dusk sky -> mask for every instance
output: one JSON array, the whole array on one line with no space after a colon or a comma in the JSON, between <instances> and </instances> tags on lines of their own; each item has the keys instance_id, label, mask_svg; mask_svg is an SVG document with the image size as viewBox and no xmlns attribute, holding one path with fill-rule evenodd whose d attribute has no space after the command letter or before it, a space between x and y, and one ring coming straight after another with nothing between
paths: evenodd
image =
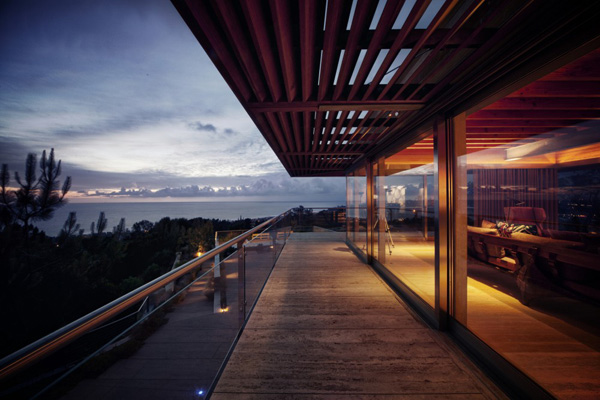
<instances>
[{"instance_id":1,"label":"dusk sky","mask_svg":"<svg viewBox=\"0 0 600 400\"><path fill-rule=\"evenodd\" d=\"M69 174L73 178L72 200L107 201L107 196L91 196L97 191L104 193L126 190L110 199L122 200L132 197L126 192L146 189L132 198L151 197L156 201L170 196L189 199L215 188L236 187L236 193L292 199L344 201L344 178L290 178L171 3L166 0L124 0L105 2L83 0L37 1L2 1L0 10L0 163L7 163L11 171L23 171L27 153L33 152L40 156L44 149L54 148L58 159L63 159L63 177Z\"/></svg>"}]
</instances>

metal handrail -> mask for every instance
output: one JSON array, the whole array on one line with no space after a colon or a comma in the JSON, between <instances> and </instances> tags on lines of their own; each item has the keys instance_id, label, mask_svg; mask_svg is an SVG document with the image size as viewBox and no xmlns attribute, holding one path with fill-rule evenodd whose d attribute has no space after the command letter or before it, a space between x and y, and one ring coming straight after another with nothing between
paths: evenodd
<instances>
[{"instance_id":1,"label":"metal handrail","mask_svg":"<svg viewBox=\"0 0 600 400\"><path fill-rule=\"evenodd\" d=\"M175 269L170 271L140 287L101 307L5 357L0 360L0 379L3 379L42 359L115 316L152 293L192 271L204 262L213 258L235 244L243 241L254 233L275 222L282 218L288 211L272 218L236 237Z\"/></svg>"}]
</instances>

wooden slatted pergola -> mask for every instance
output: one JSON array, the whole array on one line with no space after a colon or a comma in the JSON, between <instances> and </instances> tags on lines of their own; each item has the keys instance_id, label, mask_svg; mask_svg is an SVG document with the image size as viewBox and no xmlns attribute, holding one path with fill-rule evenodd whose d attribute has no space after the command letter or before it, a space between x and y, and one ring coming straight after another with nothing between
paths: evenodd
<instances>
[{"instance_id":1,"label":"wooden slatted pergola","mask_svg":"<svg viewBox=\"0 0 600 400\"><path fill-rule=\"evenodd\" d=\"M416 0L412 1L340 0L270 0L173 0L176 7L291 176L338 176L358 160L405 135L408 141L411 130L441 112L447 112L483 90L499 86L525 64L545 61L567 44L567 38L578 39L597 36L598 3L588 2L576 6L547 0ZM480 139L481 146L493 146L517 135L525 136L589 119L597 119L600 108L599 98L585 98L585 106L570 97L598 94L598 53L587 64L591 84L567 73L535 84L474 114L468 121L467 129L472 139ZM529 107L531 98L535 98L536 107Z\"/></svg>"}]
</instances>

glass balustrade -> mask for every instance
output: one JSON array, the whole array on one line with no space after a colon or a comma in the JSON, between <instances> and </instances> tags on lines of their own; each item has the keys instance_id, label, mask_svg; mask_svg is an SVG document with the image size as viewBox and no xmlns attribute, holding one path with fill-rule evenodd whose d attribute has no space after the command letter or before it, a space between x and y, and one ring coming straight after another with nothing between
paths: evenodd
<instances>
[{"instance_id":1,"label":"glass balustrade","mask_svg":"<svg viewBox=\"0 0 600 400\"><path fill-rule=\"evenodd\" d=\"M168 330L188 329L197 334L198 342L171 344L196 355L196 347L215 349L204 359L201 352L195 357L204 365L197 384L193 389L196 395L209 392L244 326L285 244L292 232L303 232L329 230L343 232L346 228L346 207L317 209L298 207L271 219L248 231L217 231L215 248L28 346L0 360L0 397L59 397L86 379L93 379L117 361L133 354L146 342L145 352L152 351L151 335L168 336Z\"/></svg>"}]
</instances>

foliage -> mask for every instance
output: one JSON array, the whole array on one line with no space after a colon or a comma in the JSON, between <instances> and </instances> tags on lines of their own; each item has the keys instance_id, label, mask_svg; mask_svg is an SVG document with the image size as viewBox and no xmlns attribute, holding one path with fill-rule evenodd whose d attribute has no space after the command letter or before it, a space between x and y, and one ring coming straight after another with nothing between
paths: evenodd
<instances>
[{"instance_id":1,"label":"foliage","mask_svg":"<svg viewBox=\"0 0 600 400\"><path fill-rule=\"evenodd\" d=\"M106 216L100 212L98 223L91 235L78 234L77 214L71 213L65 222L61 235L57 238L48 237L36 228L30 229L29 236L32 269L28 279L22 279L21 275L26 265L24 258L25 246L24 225L15 222L0 226L0 302L4 305L0 309L0 320L12 322L0 325L0 340L3 344L1 357L53 331L170 270L178 252L182 253L181 260L185 262L194 257L198 249L209 250L214 247L214 230L250 229L257 221L248 219L235 221L211 220L199 218L190 220L165 218L155 223L141 221L133 225L132 231L126 230L124 220L111 232L105 232Z\"/></svg>"},{"instance_id":2,"label":"foliage","mask_svg":"<svg viewBox=\"0 0 600 400\"><path fill-rule=\"evenodd\" d=\"M25 235L29 230L29 223L38 220L46 220L52 218L54 211L65 203L65 197L71 186L71 178L67 177L60 191L58 189L60 183L58 179L61 173L61 160L55 162L54 149L51 150L48 158L44 149L39 165L40 169L40 177L36 178L36 155L32 153L27 155L24 179L15 171L15 179L19 187L15 190L10 190L10 176L7 164L3 164L0 176L0 206L2 210L3 217L22 222L25 228ZM12 221L4 219L5 224Z\"/></svg>"},{"instance_id":3,"label":"foliage","mask_svg":"<svg viewBox=\"0 0 600 400\"><path fill-rule=\"evenodd\" d=\"M105 214L104 212L100 212L97 224L93 222L92 222L90 231L92 235L97 235L99 236L103 234L103 233L106 228L107 223L107 219L105 218Z\"/></svg>"}]
</instances>

